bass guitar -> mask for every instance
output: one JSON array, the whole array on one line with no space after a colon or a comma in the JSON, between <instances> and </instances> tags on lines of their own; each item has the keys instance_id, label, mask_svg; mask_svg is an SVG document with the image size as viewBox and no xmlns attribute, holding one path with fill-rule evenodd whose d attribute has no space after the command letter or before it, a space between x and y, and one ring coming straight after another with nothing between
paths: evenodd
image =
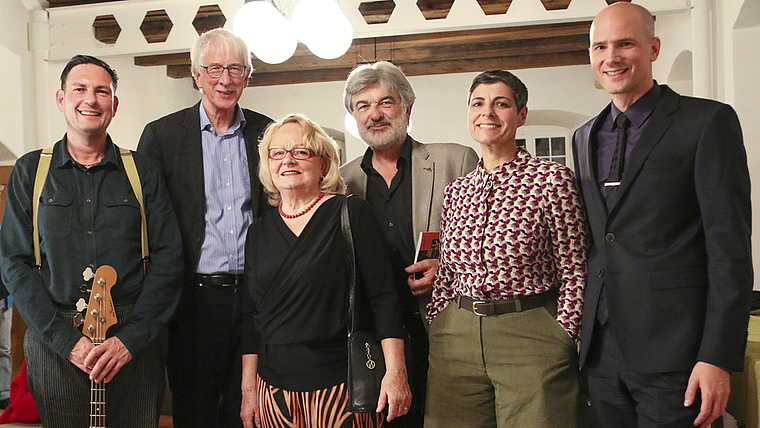
<instances>
[{"instance_id":1,"label":"bass guitar","mask_svg":"<svg viewBox=\"0 0 760 428\"><path fill-rule=\"evenodd\" d=\"M117 274L114 268L106 264L98 268L93 279L92 288L84 321L83 334L92 340L95 346L102 344L106 339L106 331L117 322L115 307L111 295L111 289L117 279ZM90 414L90 428L106 428L106 406L105 383L91 381Z\"/></svg>"}]
</instances>

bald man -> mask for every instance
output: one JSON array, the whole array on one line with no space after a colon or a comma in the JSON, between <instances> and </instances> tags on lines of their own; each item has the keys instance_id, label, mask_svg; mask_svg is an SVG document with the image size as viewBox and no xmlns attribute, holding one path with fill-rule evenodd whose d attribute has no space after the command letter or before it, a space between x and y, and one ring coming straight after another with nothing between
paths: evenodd
<instances>
[{"instance_id":1,"label":"bald man","mask_svg":"<svg viewBox=\"0 0 760 428\"><path fill-rule=\"evenodd\" d=\"M682 96L653 80L652 65L659 55L661 42L654 34L654 19L650 12L634 3L618 2L599 12L590 30L590 60L598 82L611 94L612 102L596 117L577 130L573 138L577 179L585 202L592 241L589 249L588 274L581 338L580 363L589 387L589 427L676 427L707 426L723 414L729 395L729 373L742 370L752 284L750 180L739 121L732 107L713 101Z\"/></svg>"}]
</instances>

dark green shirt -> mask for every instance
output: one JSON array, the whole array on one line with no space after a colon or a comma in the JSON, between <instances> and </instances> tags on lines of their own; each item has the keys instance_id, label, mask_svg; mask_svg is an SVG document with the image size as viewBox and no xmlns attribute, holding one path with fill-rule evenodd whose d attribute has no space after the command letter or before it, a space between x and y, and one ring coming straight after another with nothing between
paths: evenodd
<instances>
[{"instance_id":1,"label":"dark green shirt","mask_svg":"<svg viewBox=\"0 0 760 428\"><path fill-rule=\"evenodd\" d=\"M111 291L115 305L135 305L129 320L111 328L107 336L117 335L133 355L159 334L169 320L179 300L182 263L180 232L167 191L156 166L144 155L133 153L141 183L146 212L151 263L151 274L144 276L141 254L141 217L139 205L126 175L118 148L108 136L105 158L97 165L87 168L74 161L67 150L66 138L56 143L47 179L42 192L38 218L42 258L41 272L36 269L33 250L32 199L35 176L41 151L37 150L24 155L17 161L9 180L7 200L0 237L0 252L2 256L2 277L28 327L33 329L61 357L66 358L82 334L80 329L59 313L63 310L73 310L80 299L89 300L89 293L81 287L87 283L82 274L88 266L93 272L102 265L110 265L117 271L118 279Z\"/></svg>"}]
</instances>

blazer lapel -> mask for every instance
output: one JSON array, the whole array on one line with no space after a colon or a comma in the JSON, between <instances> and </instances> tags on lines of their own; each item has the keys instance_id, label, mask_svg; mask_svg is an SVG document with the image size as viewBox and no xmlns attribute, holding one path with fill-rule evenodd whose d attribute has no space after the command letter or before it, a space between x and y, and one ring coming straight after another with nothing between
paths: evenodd
<instances>
[{"instance_id":1,"label":"blazer lapel","mask_svg":"<svg viewBox=\"0 0 760 428\"><path fill-rule=\"evenodd\" d=\"M260 204L264 204L261 186L259 185L258 174L258 166L259 162L258 147L259 132L254 125L253 118L248 116L246 110L243 110L246 121L246 125L244 131L244 142L246 149L248 161L250 185L250 199L254 217L260 216L259 207Z\"/></svg>"},{"instance_id":2,"label":"blazer lapel","mask_svg":"<svg viewBox=\"0 0 760 428\"><path fill-rule=\"evenodd\" d=\"M599 129L602 125L603 119L610 109L609 105L603 112L598 115L588 127L579 133L578 144L578 151L581 155L579 161L580 171L576 172L580 175L580 180L593 184L584 190L584 198L590 199L590 202L596 206L606 206L598 185L597 167L593 163L597 157L595 152L597 144L593 144Z\"/></svg>"},{"instance_id":3,"label":"blazer lapel","mask_svg":"<svg viewBox=\"0 0 760 428\"><path fill-rule=\"evenodd\" d=\"M355 175L353 180L354 184L348 186L356 190L354 191L349 190L349 194L354 194L364 199L366 199L367 180L367 176L364 171L360 169L360 173Z\"/></svg>"},{"instance_id":4,"label":"blazer lapel","mask_svg":"<svg viewBox=\"0 0 760 428\"><path fill-rule=\"evenodd\" d=\"M607 207L599 187L596 171L596 167L593 163L596 158L594 139L605 118L609 112L610 106L603 110L594 120L577 131L576 136L576 149L579 155L577 160L579 169L576 173L582 190L587 214L589 218L589 228L595 242L602 238L605 231L605 225L607 221Z\"/></svg>"},{"instance_id":5,"label":"blazer lapel","mask_svg":"<svg viewBox=\"0 0 760 428\"><path fill-rule=\"evenodd\" d=\"M431 213L432 205L433 188L435 180L435 163L430 159L430 155L424 145L412 139L412 195L413 223L414 241L416 242L420 233L429 230L429 224Z\"/></svg>"},{"instance_id":6,"label":"blazer lapel","mask_svg":"<svg viewBox=\"0 0 760 428\"><path fill-rule=\"evenodd\" d=\"M193 198L194 204L194 208L202 217L205 212L205 189L203 169L203 157L200 125L199 102L188 111L182 124L183 128L183 140L185 143L182 147L177 149L176 154L178 160L177 165L182 165L184 172L184 180L188 185L188 189L195 194L200 196Z\"/></svg>"}]
</instances>

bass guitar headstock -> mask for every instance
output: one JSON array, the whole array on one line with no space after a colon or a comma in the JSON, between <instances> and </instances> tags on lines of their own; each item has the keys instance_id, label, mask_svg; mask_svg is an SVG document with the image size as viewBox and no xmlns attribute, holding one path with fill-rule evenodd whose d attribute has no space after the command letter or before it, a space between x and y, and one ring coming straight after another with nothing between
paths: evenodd
<instances>
[{"instance_id":1,"label":"bass guitar headstock","mask_svg":"<svg viewBox=\"0 0 760 428\"><path fill-rule=\"evenodd\" d=\"M93 279L92 287L86 315L84 321L83 334L88 337L97 345L103 343L106 338L106 333L109 328L117 322L115 307L111 295L111 288L116 282L117 278L117 274L114 268L108 265L104 265L98 268Z\"/></svg>"}]
</instances>

